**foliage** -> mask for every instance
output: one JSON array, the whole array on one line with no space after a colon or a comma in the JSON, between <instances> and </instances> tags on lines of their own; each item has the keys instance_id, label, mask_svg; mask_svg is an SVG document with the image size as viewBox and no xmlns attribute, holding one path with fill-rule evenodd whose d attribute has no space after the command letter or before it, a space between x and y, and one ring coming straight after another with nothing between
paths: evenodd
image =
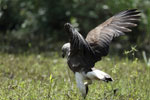
<instances>
[{"instance_id":1,"label":"foliage","mask_svg":"<svg viewBox=\"0 0 150 100\"><path fill-rule=\"evenodd\" d=\"M69 70L66 64L66 60L63 59L55 52L52 53L35 55L36 54L24 54L20 55L8 54L1 53L0 56L0 96L0 100L72 100L83 100L80 93L76 86L73 73ZM114 78L114 82L110 83L106 83L101 81L100 82L96 81L91 85L89 87L89 92L86 100L142 100L150 100L150 85L149 83L150 71L149 67L145 67L144 68L145 64L137 59L129 60L128 58L124 59L121 59L117 57L106 57L100 62L96 63L96 68L100 69L110 74Z\"/></svg>"},{"instance_id":2,"label":"foliage","mask_svg":"<svg viewBox=\"0 0 150 100\"><path fill-rule=\"evenodd\" d=\"M59 0L59 2L55 0L45 0L47 1L41 0L0 0L0 41L1 45L7 45L12 46L15 48L19 46L20 47L28 47L28 44L36 45L41 44L40 41L44 41L48 44L49 44L53 41L58 41L56 40L62 41L67 40L67 35L64 31L63 26L65 22L70 22L79 29L81 33L85 36L88 32L88 31L104 21L108 18L117 13L123 10L134 8L138 9L142 12L142 16L139 27L135 28L132 34L128 34L128 37L122 38L121 37L122 41L133 43L139 45L137 46L143 48L143 45L146 50L149 50L149 46L150 32L149 28L150 24L150 10L149 6L150 2L149 0L111 0L113 1L107 0L89 0L91 1L83 0ZM144 42L143 40L144 37Z\"/></svg>"}]
</instances>

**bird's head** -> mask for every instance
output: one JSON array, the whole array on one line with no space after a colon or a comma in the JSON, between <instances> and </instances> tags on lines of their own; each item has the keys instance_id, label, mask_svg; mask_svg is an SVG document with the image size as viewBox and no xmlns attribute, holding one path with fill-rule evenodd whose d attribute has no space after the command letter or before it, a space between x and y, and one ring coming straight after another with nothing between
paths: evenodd
<instances>
[{"instance_id":1,"label":"bird's head","mask_svg":"<svg viewBox=\"0 0 150 100\"><path fill-rule=\"evenodd\" d=\"M68 57L70 53L70 43L65 43L62 47L62 57L64 58L66 55Z\"/></svg>"},{"instance_id":2,"label":"bird's head","mask_svg":"<svg viewBox=\"0 0 150 100\"><path fill-rule=\"evenodd\" d=\"M64 27L67 33L72 33L74 29L74 28L70 23L66 23L65 22Z\"/></svg>"}]
</instances>

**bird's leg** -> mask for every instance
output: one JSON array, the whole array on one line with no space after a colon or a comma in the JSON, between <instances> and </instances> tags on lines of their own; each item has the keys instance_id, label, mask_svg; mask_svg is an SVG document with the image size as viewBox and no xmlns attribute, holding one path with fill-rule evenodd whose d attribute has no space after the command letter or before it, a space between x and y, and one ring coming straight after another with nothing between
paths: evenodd
<instances>
[{"instance_id":1,"label":"bird's leg","mask_svg":"<svg viewBox=\"0 0 150 100\"><path fill-rule=\"evenodd\" d=\"M86 82L84 82L85 87L87 85L91 85L92 84L92 80L88 79L87 81L86 79Z\"/></svg>"},{"instance_id":2,"label":"bird's leg","mask_svg":"<svg viewBox=\"0 0 150 100\"><path fill-rule=\"evenodd\" d=\"M77 85L77 86L82 94L82 95L85 100L87 93L86 89L87 91L88 89L89 88L85 86L84 81L84 76L79 72L75 72L75 77Z\"/></svg>"},{"instance_id":3,"label":"bird's leg","mask_svg":"<svg viewBox=\"0 0 150 100\"><path fill-rule=\"evenodd\" d=\"M88 85L92 84L92 80L86 80L86 82L84 82L84 84L86 88L86 96L88 93L88 89L89 91Z\"/></svg>"}]
</instances>

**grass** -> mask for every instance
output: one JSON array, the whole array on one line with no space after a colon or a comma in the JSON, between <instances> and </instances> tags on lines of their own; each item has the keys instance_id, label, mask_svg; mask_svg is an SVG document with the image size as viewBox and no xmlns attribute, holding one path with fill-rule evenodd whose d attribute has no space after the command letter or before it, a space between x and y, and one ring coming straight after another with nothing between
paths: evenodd
<instances>
[{"instance_id":1,"label":"grass","mask_svg":"<svg viewBox=\"0 0 150 100\"><path fill-rule=\"evenodd\" d=\"M51 53L43 54L14 54L0 53L0 100L83 100L80 93L76 86L73 73L69 70L65 59L63 59L55 52ZM127 58L123 58L121 59L117 57L113 57L109 56L111 57L106 57L101 61L96 64L96 68L100 69L106 72L112 76L115 81L111 83L107 83L100 81L96 81L89 87L90 89L88 94L86 100L150 100L150 68L148 67L142 62L136 58L130 60Z\"/></svg>"}]
</instances>

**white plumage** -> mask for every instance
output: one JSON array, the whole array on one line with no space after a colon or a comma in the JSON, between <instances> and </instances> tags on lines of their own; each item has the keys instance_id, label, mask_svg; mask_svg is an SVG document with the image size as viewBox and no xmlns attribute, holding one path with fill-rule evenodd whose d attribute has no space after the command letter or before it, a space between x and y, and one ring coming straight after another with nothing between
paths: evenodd
<instances>
[{"instance_id":1,"label":"white plumage","mask_svg":"<svg viewBox=\"0 0 150 100\"><path fill-rule=\"evenodd\" d=\"M93 69L93 70L86 73L84 72L75 72L75 77L77 85L77 86L82 94L83 97L85 98L88 92L88 84L89 86L92 82L92 80L100 80L108 82L108 81L112 81L112 78L106 73L97 69Z\"/></svg>"}]
</instances>

